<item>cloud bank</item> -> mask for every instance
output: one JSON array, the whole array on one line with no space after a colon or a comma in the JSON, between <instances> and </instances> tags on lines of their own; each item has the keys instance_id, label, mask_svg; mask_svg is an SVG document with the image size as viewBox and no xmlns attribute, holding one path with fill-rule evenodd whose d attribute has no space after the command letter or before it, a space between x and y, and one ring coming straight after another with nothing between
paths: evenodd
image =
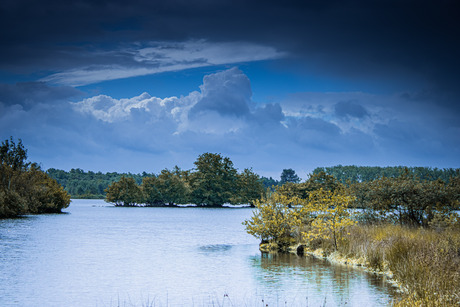
<instances>
[{"instance_id":1,"label":"cloud bank","mask_svg":"<svg viewBox=\"0 0 460 307\"><path fill-rule=\"evenodd\" d=\"M80 92L68 87L54 87L41 83L4 85L0 97L0 136L4 139L11 135L22 138L33 160L43 162L45 168L51 167L67 169L78 167L89 170L142 172L143 170L157 172L163 168L178 165L189 170L198 155L204 152L219 152L232 158L238 168L250 167L264 175L277 176L282 169L292 167L304 177L317 166L344 164L373 165L421 165L443 167L458 167L458 156L460 152L460 126L456 117L448 108L427 102L418 95L407 93L396 95L377 95L358 92L300 93L289 96L277 103L265 104L253 102L250 79L237 67L205 76L199 89L185 96L160 98L144 93L131 98L117 99L103 94L78 100ZM28 89L28 98L24 97L24 88Z\"/></svg>"}]
</instances>

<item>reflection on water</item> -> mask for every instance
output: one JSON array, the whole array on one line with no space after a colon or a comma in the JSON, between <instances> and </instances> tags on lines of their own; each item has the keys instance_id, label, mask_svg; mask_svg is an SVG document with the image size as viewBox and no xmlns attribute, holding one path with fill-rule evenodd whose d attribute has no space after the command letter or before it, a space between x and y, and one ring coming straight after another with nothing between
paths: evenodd
<instances>
[{"instance_id":1,"label":"reflection on water","mask_svg":"<svg viewBox=\"0 0 460 307\"><path fill-rule=\"evenodd\" d=\"M251 261L255 277L259 283L269 289L269 299L277 304L284 303L302 306L321 306L325 304L329 306L384 306L389 304L396 291L386 282L384 277L367 273L359 269L341 265L334 265L324 260L311 257L302 257L292 254L272 254L264 253L259 257L253 257Z\"/></svg>"},{"instance_id":2,"label":"reflection on water","mask_svg":"<svg viewBox=\"0 0 460 307\"><path fill-rule=\"evenodd\" d=\"M200 251L207 253L221 252L225 252L229 250L232 246L227 244L209 244L211 245L207 245L201 246L199 247Z\"/></svg>"},{"instance_id":3,"label":"reflection on water","mask_svg":"<svg viewBox=\"0 0 460 307\"><path fill-rule=\"evenodd\" d=\"M324 306L346 305L351 306L374 306L387 305L393 296L391 290L382 279L356 269L350 269L344 266L333 266L321 260L282 254L275 255L261 254L258 249L258 241L246 233L241 222L252 215L252 209L160 208L115 208L97 200L74 200L65 215L50 215L28 216L24 218L0 220L0 306L266 306Z\"/></svg>"}]
</instances>

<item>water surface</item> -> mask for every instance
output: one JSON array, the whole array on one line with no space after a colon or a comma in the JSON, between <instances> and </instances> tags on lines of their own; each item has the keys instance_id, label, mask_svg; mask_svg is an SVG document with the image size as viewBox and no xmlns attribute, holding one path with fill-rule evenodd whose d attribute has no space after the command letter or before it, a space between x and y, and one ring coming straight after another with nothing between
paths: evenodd
<instances>
[{"instance_id":1,"label":"water surface","mask_svg":"<svg viewBox=\"0 0 460 307\"><path fill-rule=\"evenodd\" d=\"M65 214L36 215L15 219L0 220L0 306L265 306L382 306L390 304L394 290L381 278L359 270L339 265L331 265L324 261L295 255L262 255L258 250L258 240L247 234L241 222L251 216L252 209L168 208L128 208L114 207L100 200L73 200Z\"/></svg>"}]
</instances>

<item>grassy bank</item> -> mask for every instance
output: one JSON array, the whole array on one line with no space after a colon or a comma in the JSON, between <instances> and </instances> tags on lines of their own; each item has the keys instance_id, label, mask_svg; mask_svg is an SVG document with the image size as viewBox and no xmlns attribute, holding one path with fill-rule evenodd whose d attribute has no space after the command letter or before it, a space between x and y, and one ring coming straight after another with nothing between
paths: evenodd
<instances>
[{"instance_id":1,"label":"grassy bank","mask_svg":"<svg viewBox=\"0 0 460 307\"><path fill-rule=\"evenodd\" d=\"M346 262L364 266L371 271L388 274L397 283L402 291L402 299L394 303L398 306L460 306L460 230L456 228L435 229L411 228L394 225L386 225L370 226L356 225L348 229L348 234L336 251L334 244L329 240L318 239L306 245L305 251L319 256L332 258L341 262Z\"/></svg>"}]
</instances>

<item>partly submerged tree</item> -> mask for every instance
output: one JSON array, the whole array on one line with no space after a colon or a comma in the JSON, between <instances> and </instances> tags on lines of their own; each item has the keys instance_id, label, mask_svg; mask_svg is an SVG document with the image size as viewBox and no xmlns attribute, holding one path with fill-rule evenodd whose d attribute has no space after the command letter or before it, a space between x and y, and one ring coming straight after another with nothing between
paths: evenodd
<instances>
[{"instance_id":1,"label":"partly submerged tree","mask_svg":"<svg viewBox=\"0 0 460 307\"><path fill-rule=\"evenodd\" d=\"M137 204L142 203L142 194L140 189L135 180L131 177L125 177L123 176L120 180L111 184L106 190L106 201L113 203L118 206L133 206Z\"/></svg>"},{"instance_id":2,"label":"partly submerged tree","mask_svg":"<svg viewBox=\"0 0 460 307\"><path fill-rule=\"evenodd\" d=\"M291 198L287 196L274 192L266 199L254 201L255 208L256 207L251 218L242 222L246 227L246 231L250 234L258 238L263 242L267 242L274 243L281 250L285 250L293 241L296 236L300 222L297 209L302 200L296 197Z\"/></svg>"},{"instance_id":3,"label":"partly submerged tree","mask_svg":"<svg viewBox=\"0 0 460 307\"><path fill-rule=\"evenodd\" d=\"M270 242L278 249L285 252L289 246L296 242L309 243L317 239L330 240L335 249L343 241L348 227L355 224L348 210L348 204L353 199L341 190L331 191L320 189L310 193L308 198L300 198L296 196L290 196L276 192L272 193L268 198L261 201L255 201L255 205L256 209L250 219L243 222L248 233L262 240L262 242Z\"/></svg>"}]
</instances>

